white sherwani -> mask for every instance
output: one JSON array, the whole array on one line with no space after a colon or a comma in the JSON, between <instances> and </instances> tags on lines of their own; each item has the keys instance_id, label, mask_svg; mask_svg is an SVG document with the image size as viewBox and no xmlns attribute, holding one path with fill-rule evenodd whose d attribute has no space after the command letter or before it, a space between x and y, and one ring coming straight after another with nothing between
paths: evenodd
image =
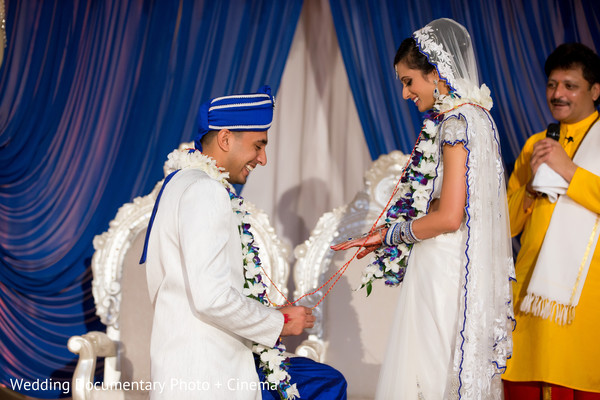
<instances>
[{"instance_id":1,"label":"white sherwani","mask_svg":"<svg viewBox=\"0 0 600 400\"><path fill-rule=\"evenodd\" d=\"M261 392L251 350L252 341L271 346L275 344L284 323L281 313L241 294L244 281L238 220L231 208L229 196L224 186L199 169L185 169L178 172L166 186L161 198L149 240L146 265L149 293L155 310L151 341L151 374L155 389L151 394L151 399L261 399Z\"/></svg>"}]
</instances>

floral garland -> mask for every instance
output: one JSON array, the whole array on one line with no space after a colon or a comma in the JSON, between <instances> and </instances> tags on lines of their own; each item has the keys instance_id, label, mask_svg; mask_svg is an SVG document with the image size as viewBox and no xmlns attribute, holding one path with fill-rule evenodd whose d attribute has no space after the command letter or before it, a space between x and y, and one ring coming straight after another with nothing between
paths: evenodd
<instances>
[{"instance_id":1,"label":"floral garland","mask_svg":"<svg viewBox=\"0 0 600 400\"><path fill-rule=\"evenodd\" d=\"M261 261L258 254L259 249L255 244L254 237L250 229L250 225L246 220L249 214L243 204L243 198L235 194L233 188L227 188L233 209L240 219L239 229L242 245L242 255L245 273L245 280L243 294L268 306L270 305L266 295L266 286L262 280L261 271ZM279 339L273 348L258 344L253 344L253 352L261 356L259 365L262 369L270 388L276 388L281 399L291 399L300 398L296 385L289 382L291 378L288 372L289 365L287 356L285 356L286 347Z\"/></svg>"},{"instance_id":2,"label":"floral garland","mask_svg":"<svg viewBox=\"0 0 600 400\"><path fill-rule=\"evenodd\" d=\"M238 227L242 245L242 256L244 271L244 282L243 295L258 301L267 306L271 305L266 296L266 286L263 281L260 273L262 268L259 256L259 249L255 244L254 236L250 230L251 225L248 220L249 214L245 207L243 198L237 195L232 185L227 180L230 174L222 168L217 166L215 160L195 150L175 150L168 155L168 159L165 165L165 171L167 175L176 170L186 168L195 168L203 171L223 185L228 192L232 208L239 221ZM289 365L288 359L285 355L285 345L279 340L273 348L258 344L253 344L253 352L259 355L260 361L259 365L263 371L270 388L277 390L280 398L292 400L300 396L295 384L290 383L291 378L288 372Z\"/></svg>"},{"instance_id":3,"label":"floral garland","mask_svg":"<svg viewBox=\"0 0 600 400\"><path fill-rule=\"evenodd\" d=\"M489 110L493 105L489 90L486 85L482 85L480 89L475 89L462 98L453 93L449 95L441 95L432 109L426 114L421 132L400 181L398 189L400 197L387 211L385 221L386 228L397 222L419 219L427 213L433 188L433 181L437 175L440 153L440 146L438 138L439 124L443 119L444 114L462 105L469 103L477 105ZM401 243L394 246L387 246L383 245L374 252L375 258L362 272L361 288L366 288L367 296L371 293L373 282L378 279L384 279L387 286L396 286L403 281L413 244Z\"/></svg>"}]
</instances>

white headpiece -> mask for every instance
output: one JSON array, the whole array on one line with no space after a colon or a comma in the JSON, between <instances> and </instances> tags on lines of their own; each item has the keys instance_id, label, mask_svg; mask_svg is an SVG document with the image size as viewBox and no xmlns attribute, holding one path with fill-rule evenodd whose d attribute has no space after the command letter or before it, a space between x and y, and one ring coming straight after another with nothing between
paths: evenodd
<instances>
[{"instance_id":1,"label":"white headpiece","mask_svg":"<svg viewBox=\"0 0 600 400\"><path fill-rule=\"evenodd\" d=\"M432 21L424 27L414 32L413 36L416 41L420 51L428 58L429 63L435 66L441 78L447 82L453 92L463 98L467 97L479 88L479 82L477 66L470 35L466 29L454 20L443 18Z\"/></svg>"}]
</instances>

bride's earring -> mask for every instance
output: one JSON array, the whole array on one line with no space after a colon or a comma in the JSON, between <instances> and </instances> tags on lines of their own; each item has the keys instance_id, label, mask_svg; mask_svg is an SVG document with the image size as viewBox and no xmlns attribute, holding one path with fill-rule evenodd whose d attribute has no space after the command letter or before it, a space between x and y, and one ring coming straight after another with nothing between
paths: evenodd
<instances>
[{"instance_id":1,"label":"bride's earring","mask_svg":"<svg viewBox=\"0 0 600 400\"><path fill-rule=\"evenodd\" d=\"M437 87L439 81L436 79L434 79L433 82L435 86L435 88L433 92L433 96L436 101L439 98L440 94L438 87L438 85Z\"/></svg>"}]
</instances>

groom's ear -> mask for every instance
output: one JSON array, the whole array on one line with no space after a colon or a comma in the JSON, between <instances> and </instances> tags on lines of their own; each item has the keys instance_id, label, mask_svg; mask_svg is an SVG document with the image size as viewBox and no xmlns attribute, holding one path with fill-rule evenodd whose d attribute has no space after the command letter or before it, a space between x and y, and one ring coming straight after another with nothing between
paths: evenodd
<instances>
[{"instance_id":1,"label":"groom's ear","mask_svg":"<svg viewBox=\"0 0 600 400\"><path fill-rule=\"evenodd\" d=\"M217 134L216 139L218 147L224 152L229 152L231 148L231 143L233 138L233 134L230 130L226 129L221 129Z\"/></svg>"}]
</instances>

